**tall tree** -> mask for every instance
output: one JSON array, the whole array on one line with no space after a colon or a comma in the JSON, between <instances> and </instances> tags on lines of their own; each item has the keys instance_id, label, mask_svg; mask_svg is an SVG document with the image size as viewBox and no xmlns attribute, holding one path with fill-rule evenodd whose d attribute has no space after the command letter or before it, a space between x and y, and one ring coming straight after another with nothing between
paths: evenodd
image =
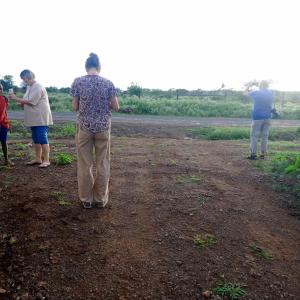
<instances>
[{"instance_id":1,"label":"tall tree","mask_svg":"<svg viewBox=\"0 0 300 300\"><path fill-rule=\"evenodd\" d=\"M14 84L13 80L13 76L11 75L4 75L2 79L0 79L1 84L3 85L4 91L8 91L8 89L13 88Z\"/></svg>"},{"instance_id":2,"label":"tall tree","mask_svg":"<svg viewBox=\"0 0 300 300\"><path fill-rule=\"evenodd\" d=\"M131 83L131 85L127 88L128 94L132 96L134 95L139 97L140 99L142 92L142 87L141 87L136 83Z\"/></svg>"}]
</instances>

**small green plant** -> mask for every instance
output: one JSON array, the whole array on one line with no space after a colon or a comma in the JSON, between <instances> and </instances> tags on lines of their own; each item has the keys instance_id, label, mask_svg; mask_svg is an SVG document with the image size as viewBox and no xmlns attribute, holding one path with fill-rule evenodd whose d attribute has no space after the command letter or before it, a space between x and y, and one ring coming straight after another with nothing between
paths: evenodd
<instances>
[{"instance_id":1,"label":"small green plant","mask_svg":"<svg viewBox=\"0 0 300 300\"><path fill-rule=\"evenodd\" d=\"M9 170L13 169L13 167L7 166L3 165L5 166L0 166L0 170Z\"/></svg>"},{"instance_id":2,"label":"small green plant","mask_svg":"<svg viewBox=\"0 0 300 300\"><path fill-rule=\"evenodd\" d=\"M256 243L255 245L254 243L250 245L250 250L251 248L252 253L259 257L263 258L267 260L272 260L273 258L272 253L271 255L268 251L264 250L256 245Z\"/></svg>"},{"instance_id":3,"label":"small green plant","mask_svg":"<svg viewBox=\"0 0 300 300\"><path fill-rule=\"evenodd\" d=\"M12 175L10 176L6 176L4 181L7 182L11 183L12 182L16 181L17 179L17 177Z\"/></svg>"},{"instance_id":4,"label":"small green plant","mask_svg":"<svg viewBox=\"0 0 300 300\"><path fill-rule=\"evenodd\" d=\"M70 204L71 203L63 199L61 200L59 200L58 203L60 206L69 206Z\"/></svg>"},{"instance_id":5,"label":"small green plant","mask_svg":"<svg viewBox=\"0 0 300 300\"><path fill-rule=\"evenodd\" d=\"M53 192L53 195L56 200L57 200L59 205L62 206L69 206L70 204L70 202L64 199L64 197L62 193L60 192Z\"/></svg>"},{"instance_id":6,"label":"small green plant","mask_svg":"<svg viewBox=\"0 0 300 300\"><path fill-rule=\"evenodd\" d=\"M198 176L192 175L191 177L190 175L190 180L193 182L198 182L202 180L202 178Z\"/></svg>"},{"instance_id":7,"label":"small green plant","mask_svg":"<svg viewBox=\"0 0 300 300\"><path fill-rule=\"evenodd\" d=\"M237 300L242 298L246 293L245 289L237 285L230 283L225 283L227 282L220 284L216 287L212 289L213 293L214 294L221 297L229 297L229 299L233 300Z\"/></svg>"},{"instance_id":8,"label":"small green plant","mask_svg":"<svg viewBox=\"0 0 300 300\"><path fill-rule=\"evenodd\" d=\"M179 175L177 176L176 177L176 182L179 183L183 183L185 181L185 177L184 177L180 175Z\"/></svg>"},{"instance_id":9,"label":"small green plant","mask_svg":"<svg viewBox=\"0 0 300 300\"><path fill-rule=\"evenodd\" d=\"M203 195L199 195L197 199L200 205L201 206L205 204L207 200L207 197Z\"/></svg>"},{"instance_id":10,"label":"small green plant","mask_svg":"<svg viewBox=\"0 0 300 300\"><path fill-rule=\"evenodd\" d=\"M199 182L203 179L199 176L193 175L189 176L185 176L179 175L177 176L176 177L176 181L177 183L192 182Z\"/></svg>"},{"instance_id":11,"label":"small green plant","mask_svg":"<svg viewBox=\"0 0 300 300\"><path fill-rule=\"evenodd\" d=\"M26 149L26 145L25 145L21 143L16 143L16 149L19 150L25 150Z\"/></svg>"},{"instance_id":12,"label":"small green plant","mask_svg":"<svg viewBox=\"0 0 300 300\"><path fill-rule=\"evenodd\" d=\"M202 235L196 235L194 238L194 243L197 247L202 248L206 247L211 246L217 243L217 240L215 236L211 234L206 234Z\"/></svg>"},{"instance_id":13,"label":"small green plant","mask_svg":"<svg viewBox=\"0 0 300 300\"><path fill-rule=\"evenodd\" d=\"M62 192L55 191L54 193L53 191L53 196L54 196L56 200L60 200L64 197L63 196Z\"/></svg>"},{"instance_id":14,"label":"small green plant","mask_svg":"<svg viewBox=\"0 0 300 300\"><path fill-rule=\"evenodd\" d=\"M60 153L56 156L55 161L57 165L64 165L71 164L73 160L73 157L70 155L66 153Z\"/></svg>"},{"instance_id":15,"label":"small green plant","mask_svg":"<svg viewBox=\"0 0 300 300\"><path fill-rule=\"evenodd\" d=\"M17 243L17 239L15 237L11 237L9 240L9 245L11 245L11 246Z\"/></svg>"},{"instance_id":16,"label":"small green plant","mask_svg":"<svg viewBox=\"0 0 300 300\"><path fill-rule=\"evenodd\" d=\"M290 173L294 173L300 169L300 155L296 157L292 164L291 164L285 168L285 173L289 174Z\"/></svg>"},{"instance_id":17,"label":"small green plant","mask_svg":"<svg viewBox=\"0 0 300 300\"><path fill-rule=\"evenodd\" d=\"M61 148L66 147L66 145L62 143L52 143L51 145L54 147Z\"/></svg>"},{"instance_id":18,"label":"small green plant","mask_svg":"<svg viewBox=\"0 0 300 300\"><path fill-rule=\"evenodd\" d=\"M177 165L177 161L175 160L171 160L170 163L171 166L176 166Z\"/></svg>"},{"instance_id":19,"label":"small green plant","mask_svg":"<svg viewBox=\"0 0 300 300\"><path fill-rule=\"evenodd\" d=\"M150 165L153 166L157 165L156 164L155 162L150 159L148 160Z\"/></svg>"}]
</instances>

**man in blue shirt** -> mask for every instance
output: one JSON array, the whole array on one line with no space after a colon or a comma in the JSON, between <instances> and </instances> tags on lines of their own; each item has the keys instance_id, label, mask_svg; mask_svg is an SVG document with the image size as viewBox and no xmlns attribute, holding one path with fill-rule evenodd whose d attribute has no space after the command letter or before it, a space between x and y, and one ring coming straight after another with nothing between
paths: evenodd
<instances>
[{"instance_id":1,"label":"man in blue shirt","mask_svg":"<svg viewBox=\"0 0 300 300\"><path fill-rule=\"evenodd\" d=\"M251 134L250 139L250 148L249 150L250 154L247 158L251 160L257 159L257 141L259 136L261 136L261 153L260 158L264 159L267 151L268 138L269 134L269 130L271 123L273 100L273 91L268 89L269 85L269 81L264 80L259 83L259 90L250 92L248 91L249 87L247 89L247 93L251 98L253 102L252 117Z\"/></svg>"}]
</instances>

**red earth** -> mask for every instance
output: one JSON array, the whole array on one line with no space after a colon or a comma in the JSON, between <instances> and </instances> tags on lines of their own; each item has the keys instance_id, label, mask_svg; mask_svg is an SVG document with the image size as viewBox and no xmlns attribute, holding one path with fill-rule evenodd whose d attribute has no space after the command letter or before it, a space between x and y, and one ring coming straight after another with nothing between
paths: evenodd
<instances>
[{"instance_id":1,"label":"red earth","mask_svg":"<svg viewBox=\"0 0 300 300\"><path fill-rule=\"evenodd\" d=\"M107 208L84 210L77 199L76 161L64 166L51 165L47 170L25 165L30 149L28 144L22 151L19 144L26 141L10 141L10 151L16 165L12 168L0 168L0 299L51 299L55 300L86 299L204 299L203 292L212 289L220 283L227 282L238 284L246 290L246 295L241 299L300 299L299 287L300 281L300 219L292 215L287 205L291 196L273 191L271 179L258 171L252 163L244 159L245 143L228 141L206 141L189 139L180 134L161 135L139 132L131 135L129 130L113 135L112 142L110 200ZM75 156L74 139L64 140L51 140L52 158L59 152L65 152ZM217 243L200 248L193 243L196 236L210 234L215 237ZM222 299L214 296L210 299Z\"/></svg>"}]
</instances>

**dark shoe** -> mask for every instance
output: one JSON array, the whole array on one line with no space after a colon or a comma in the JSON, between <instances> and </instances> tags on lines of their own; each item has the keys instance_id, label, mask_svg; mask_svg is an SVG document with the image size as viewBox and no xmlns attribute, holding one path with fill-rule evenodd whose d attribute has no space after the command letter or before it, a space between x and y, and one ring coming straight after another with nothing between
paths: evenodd
<instances>
[{"instance_id":1,"label":"dark shoe","mask_svg":"<svg viewBox=\"0 0 300 300\"><path fill-rule=\"evenodd\" d=\"M101 209L105 207L105 204L104 206L102 202L95 202L95 207L99 209Z\"/></svg>"},{"instance_id":2,"label":"dark shoe","mask_svg":"<svg viewBox=\"0 0 300 300\"><path fill-rule=\"evenodd\" d=\"M248 156L247 159L252 160L256 160L257 159L257 155L252 154Z\"/></svg>"},{"instance_id":3,"label":"dark shoe","mask_svg":"<svg viewBox=\"0 0 300 300\"><path fill-rule=\"evenodd\" d=\"M87 209L93 208L92 207L92 203L87 201L83 201L82 203L84 208Z\"/></svg>"},{"instance_id":4,"label":"dark shoe","mask_svg":"<svg viewBox=\"0 0 300 300\"><path fill-rule=\"evenodd\" d=\"M261 159L265 159L265 156L266 155L262 154L258 157Z\"/></svg>"}]
</instances>

